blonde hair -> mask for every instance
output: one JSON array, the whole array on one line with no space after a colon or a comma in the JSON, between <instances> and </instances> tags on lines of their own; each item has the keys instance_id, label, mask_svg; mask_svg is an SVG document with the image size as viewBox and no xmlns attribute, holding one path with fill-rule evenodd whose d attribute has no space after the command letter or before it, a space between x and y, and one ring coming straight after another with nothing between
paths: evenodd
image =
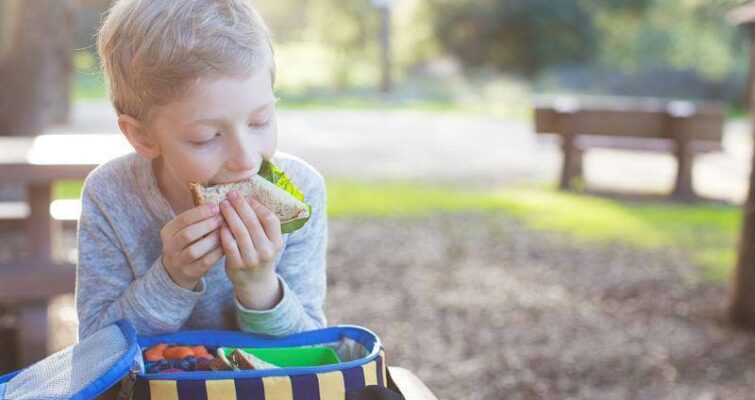
<instances>
[{"instance_id":1,"label":"blonde hair","mask_svg":"<svg viewBox=\"0 0 755 400\"><path fill-rule=\"evenodd\" d=\"M109 97L118 115L127 114L146 123L151 121L153 108L171 102L186 92L198 79L231 76L241 78L248 77L263 68L270 67L272 83L276 79L271 35L264 21L247 0L117 0L109 10L99 31L97 43L102 69L108 88Z\"/></svg>"}]
</instances>

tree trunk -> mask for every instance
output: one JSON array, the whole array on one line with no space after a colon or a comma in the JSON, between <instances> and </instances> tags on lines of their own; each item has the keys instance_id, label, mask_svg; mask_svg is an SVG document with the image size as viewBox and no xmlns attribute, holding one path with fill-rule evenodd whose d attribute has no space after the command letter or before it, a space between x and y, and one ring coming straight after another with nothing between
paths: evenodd
<instances>
[{"instance_id":1,"label":"tree trunk","mask_svg":"<svg viewBox=\"0 0 755 400\"><path fill-rule=\"evenodd\" d=\"M72 68L74 18L75 4L73 0L4 0L5 28L3 53L0 57L0 136L17 136L34 135L42 133L45 127L54 122L64 122L68 116L70 108L70 90L73 68Z\"/></svg>"},{"instance_id":2,"label":"tree trunk","mask_svg":"<svg viewBox=\"0 0 755 400\"><path fill-rule=\"evenodd\" d=\"M738 251L738 259L732 283L729 310L729 316L733 322L746 327L755 329L755 202L755 153L754 153L750 178L750 183L747 200L744 207L742 229ZM750 77L749 98L753 99L755 87L753 87L753 75L755 71L755 27L751 23L748 27L750 35ZM751 124L755 129L755 104L751 101L749 105Z\"/></svg>"}]
</instances>

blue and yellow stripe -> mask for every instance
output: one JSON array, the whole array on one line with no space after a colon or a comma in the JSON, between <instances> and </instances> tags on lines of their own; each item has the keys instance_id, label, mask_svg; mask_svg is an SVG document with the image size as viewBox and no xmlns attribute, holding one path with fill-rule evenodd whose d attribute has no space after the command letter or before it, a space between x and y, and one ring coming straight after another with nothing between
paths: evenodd
<instances>
[{"instance_id":1,"label":"blue and yellow stripe","mask_svg":"<svg viewBox=\"0 0 755 400\"><path fill-rule=\"evenodd\" d=\"M378 357L373 361L363 365L342 370L308 375L276 376L256 378L215 380L149 380L138 376L134 391L133 400L245 400L264 399L287 400L343 400L347 392L370 385L386 386L386 366L384 353L381 349Z\"/></svg>"}]
</instances>

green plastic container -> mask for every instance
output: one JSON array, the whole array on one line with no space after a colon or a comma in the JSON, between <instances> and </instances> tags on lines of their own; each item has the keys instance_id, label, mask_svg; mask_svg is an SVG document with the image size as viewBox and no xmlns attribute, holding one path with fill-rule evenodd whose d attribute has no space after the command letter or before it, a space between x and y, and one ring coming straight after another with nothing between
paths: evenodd
<instances>
[{"instance_id":1,"label":"green plastic container","mask_svg":"<svg viewBox=\"0 0 755 400\"><path fill-rule=\"evenodd\" d=\"M251 354L264 361L282 368L289 367L304 367L328 365L341 363L335 351L328 347L277 347L275 348L239 348L243 351ZM232 353L235 348L227 348L223 347L222 350L226 358Z\"/></svg>"}]
</instances>

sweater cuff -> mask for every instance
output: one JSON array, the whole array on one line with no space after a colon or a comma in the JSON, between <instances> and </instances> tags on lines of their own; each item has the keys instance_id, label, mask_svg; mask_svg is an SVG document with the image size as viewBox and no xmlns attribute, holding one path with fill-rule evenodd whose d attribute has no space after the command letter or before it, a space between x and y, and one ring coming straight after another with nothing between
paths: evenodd
<instances>
[{"instance_id":1,"label":"sweater cuff","mask_svg":"<svg viewBox=\"0 0 755 400\"><path fill-rule=\"evenodd\" d=\"M245 308L234 294L234 300L236 307L237 322L240 329L245 331L276 336L281 336L293 333L291 328L302 316L306 314L301 304L298 299L292 292L283 279L277 275L283 293L280 301L272 308L268 310L253 310Z\"/></svg>"}]
</instances>

